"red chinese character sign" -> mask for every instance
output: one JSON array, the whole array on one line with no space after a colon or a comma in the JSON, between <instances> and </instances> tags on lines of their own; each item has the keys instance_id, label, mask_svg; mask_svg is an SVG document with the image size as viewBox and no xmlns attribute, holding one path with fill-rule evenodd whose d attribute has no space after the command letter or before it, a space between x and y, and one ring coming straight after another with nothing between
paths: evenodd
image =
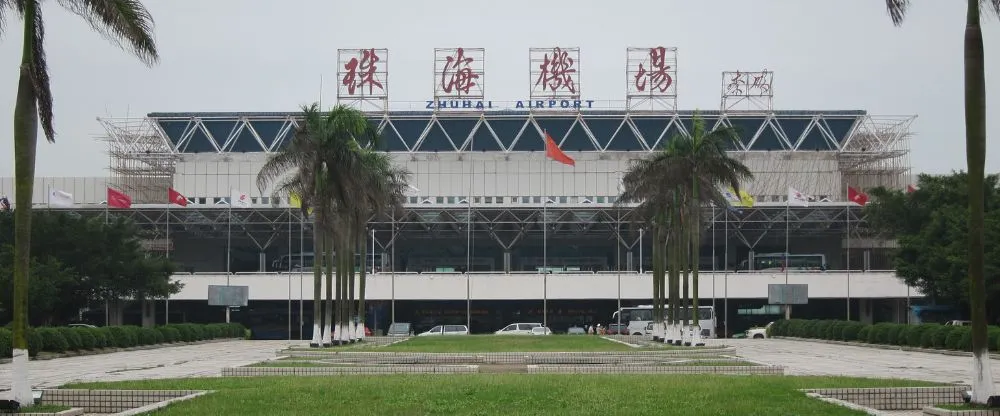
<instances>
[{"instance_id":1,"label":"red chinese character sign","mask_svg":"<svg viewBox=\"0 0 1000 416\"><path fill-rule=\"evenodd\" d=\"M388 90L388 49L368 48L366 49L338 49L337 96L339 102L345 101L355 105L364 110L382 110L387 109Z\"/></svg>"},{"instance_id":2,"label":"red chinese character sign","mask_svg":"<svg viewBox=\"0 0 1000 416\"><path fill-rule=\"evenodd\" d=\"M436 48L434 63L434 97L436 101L459 100L483 100L485 91L485 48Z\"/></svg>"},{"instance_id":3,"label":"red chinese character sign","mask_svg":"<svg viewBox=\"0 0 1000 416\"><path fill-rule=\"evenodd\" d=\"M560 99L579 100L581 95L580 74L580 48L574 48L552 47L554 48L531 48L529 51L530 77L531 82L530 99Z\"/></svg>"},{"instance_id":4,"label":"red chinese character sign","mask_svg":"<svg viewBox=\"0 0 1000 416\"><path fill-rule=\"evenodd\" d=\"M677 48L673 47L655 46L657 47L628 48L626 67L627 101L629 110L670 111L677 111Z\"/></svg>"},{"instance_id":5,"label":"red chinese character sign","mask_svg":"<svg viewBox=\"0 0 1000 416\"><path fill-rule=\"evenodd\" d=\"M756 72L732 71L723 72L722 87L722 102L721 107L722 111L736 111L769 112L773 110L773 72L765 70Z\"/></svg>"}]
</instances>

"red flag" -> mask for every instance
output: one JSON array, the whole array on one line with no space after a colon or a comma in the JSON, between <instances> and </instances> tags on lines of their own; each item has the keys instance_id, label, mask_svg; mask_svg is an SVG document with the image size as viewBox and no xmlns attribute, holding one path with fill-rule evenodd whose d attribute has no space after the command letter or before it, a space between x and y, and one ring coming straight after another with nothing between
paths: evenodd
<instances>
[{"instance_id":1,"label":"red flag","mask_svg":"<svg viewBox=\"0 0 1000 416\"><path fill-rule=\"evenodd\" d=\"M912 193L919 189L919 188L911 184L909 185L907 185L906 193Z\"/></svg>"},{"instance_id":2,"label":"red flag","mask_svg":"<svg viewBox=\"0 0 1000 416\"><path fill-rule=\"evenodd\" d=\"M169 203L174 204L185 207L188 205L188 201L186 197L177 191L172 188L168 188L168 195Z\"/></svg>"},{"instance_id":3,"label":"red flag","mask_svg":"<svg viewBox=\"0 0 1000 416\"><path fill-rule=\"evenodd\" d=\"M549 134L545 131L545 139L546 157L561 163L572 166L575 166L575 161L561 150Z\"/></svg>"},{"instance_id":4,"label":"red flag","mask_svg":"<svg viewBox=\"0 0 1000 416\"><path fill-rule=\"evenodd\" d=\"M108 207L115 208L127 209L131 207L131 198L127 195L121 192L111 188L107 188L107 201Z\"/></svg>"},{"instance_id":5,"label":"red flag","mask_svg":"<svg viewBox=\"0 0 1000 416\"><path fill-rule=\"evenodd\" d=\"M851 201L863 206L867 204L869 197L866 193L861 192L857 190L852 187L848 187L848 199Z\"/></svg>"}]
</instances>

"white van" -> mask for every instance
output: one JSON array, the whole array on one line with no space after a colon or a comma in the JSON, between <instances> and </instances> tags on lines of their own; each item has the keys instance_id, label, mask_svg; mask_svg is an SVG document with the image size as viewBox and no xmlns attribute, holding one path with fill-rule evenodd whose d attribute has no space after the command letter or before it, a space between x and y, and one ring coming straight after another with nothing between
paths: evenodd
<instances>
[{"instance_id":1,"label":"white van","mask_svg":"<svg viewBox=\"0 0 1000 416\"><path fill-rule=\"evenodd\" d=\"M469 328L465 325L437 325L429 330L419 334L416 336L440 336L463 335L469 335Z\"/></svg>"},{"instance_id":2,"label":"white van","mask_svg":"<svg viewBox=\"0 0 1000 416\"><path fill-rule=\"evenodd\" d=\"M495 332L495 334L500 335L533 335L533 329L538 328L544 326L540 323L513 323Z\"/></svg>"}]
</instances>

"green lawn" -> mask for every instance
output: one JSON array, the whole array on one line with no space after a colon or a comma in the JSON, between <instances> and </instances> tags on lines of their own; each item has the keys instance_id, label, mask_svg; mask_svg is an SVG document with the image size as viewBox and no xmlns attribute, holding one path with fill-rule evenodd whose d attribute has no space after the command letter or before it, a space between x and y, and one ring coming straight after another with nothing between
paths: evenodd
<instances>
[{"instance_id":1,"label":"green lawn","mask_svg":"<svg viewBox=\"0 0 1000 416\"><path fill-rule=\"evenodd\" d=\"M365 349L367 351L406 352L431 352L452 353L475 352L589 352L612 351L636 351L638 348L593 336L577 336L561 335L539 336L489 335L471 335L467 336L436 336L414 337L407 340L390 345Z\"/></svg>"},{"instance_id":2,"label":"green lawn","mask_svg":"<svg viewBox=\"0 0 1000 416\"><path fill-rule=\"evenodd\" d=\"M863 415L858 412L809 398L796 389L807 388L925 386L933 383L907 381L817 377L682 375L556 375L484 374L480 375L427 375L315 377L208 378L173 380L148 380L111 383L90 383L65 386L69 388L105 389L193 389L218 391L203 397L173 405L156 413L161 416L238 414L242 416L263 415L531 415L724 415Z\"/></svg>"}]
</instances>

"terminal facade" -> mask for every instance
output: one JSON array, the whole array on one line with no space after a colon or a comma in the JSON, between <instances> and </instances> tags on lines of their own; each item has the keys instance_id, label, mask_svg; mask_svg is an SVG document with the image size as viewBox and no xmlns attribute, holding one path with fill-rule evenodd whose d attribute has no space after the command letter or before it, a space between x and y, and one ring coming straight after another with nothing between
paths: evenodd
<instances>
[{"instance_id":1,"label":"terminal facade","mask_svg":"<svg viewBox=\"0 0 1000 416\"><path fill-rule=\"evenodd\" d=\"M368 326L382 330L393 320L414 323L418 329L444 323L469 323L473 332L491 332L513 322L541 322L541 299L546 298L547 321L556 332L572 325L608 324L615 309L649 302L650 237L628 207L616 203L620 179L631 161L656 151L674 136L690 133L696 114L710 127L735 126L741 139L728 150L754 171L755 178L743 187L755 200L753 206L706 208L700 260L704 304L715 304L719 324L733 334L780 317L780 309L767 305L766 284L785 282L786 275L810 285L810 304L795 307L797 317L845 318L849 308L854 319L906 321L906 305L921 298L892 274L889 254L894 245L869 232L861 207L847 199L848 186L862 191L877 186L905 189L909 175L907 161L910 117L878 117L861 110L774 110L759 78L774 82L769 72L724 72L722 107L711 112L677 110L675 86L658 94L630 89L624 102L594 101L575 92L532 89L526 100L507 102L487 100L482 93L452 94L439 84L430 103L393 103L383 94L352 95L342 69L338 102L363 109L380 132L382 149L413 174L404 208L369 223L369 256L363 260L370 273ZM302 272L311 266L311 222L284 196L256 187L256 174L269 155L285 147L299 125L298 113L201 113L152 113L140 119L102 119L111 156L109 178L39 178L35 193L36 204L94 216L129 216L145 230L147 249L168 254L179 265L185 289L174 299L157 303L157 321L218 321L224 313L206 305L206 282L250 285L250 304L231 313L266 338L310 338L312 282L299 291ZM575 162L573 167L545 159L544 135L548 133ZM435 76L451 81L447 57L458 57L459 49L435 50ZM116 210L105 205L108 186L132 197L132 207ZM53 189L74 195L73 207L51 207L46 195ZM657 64L654 48L630 50L629 63ZM808 207L786 205L789 186L811 196ZM345 63L387 50L341 50ZM167 203L168 188L183 194L187 203L184 207ZM567 49L531 51L541 64ZM793 257L787 275L778 264L786 251ZM463 49L464 60L485 51ZM13 185L4 181L2 192L13 195ZM734 82L744 87L737 93L731 90Z\"/></svg>"}]
</instances>

